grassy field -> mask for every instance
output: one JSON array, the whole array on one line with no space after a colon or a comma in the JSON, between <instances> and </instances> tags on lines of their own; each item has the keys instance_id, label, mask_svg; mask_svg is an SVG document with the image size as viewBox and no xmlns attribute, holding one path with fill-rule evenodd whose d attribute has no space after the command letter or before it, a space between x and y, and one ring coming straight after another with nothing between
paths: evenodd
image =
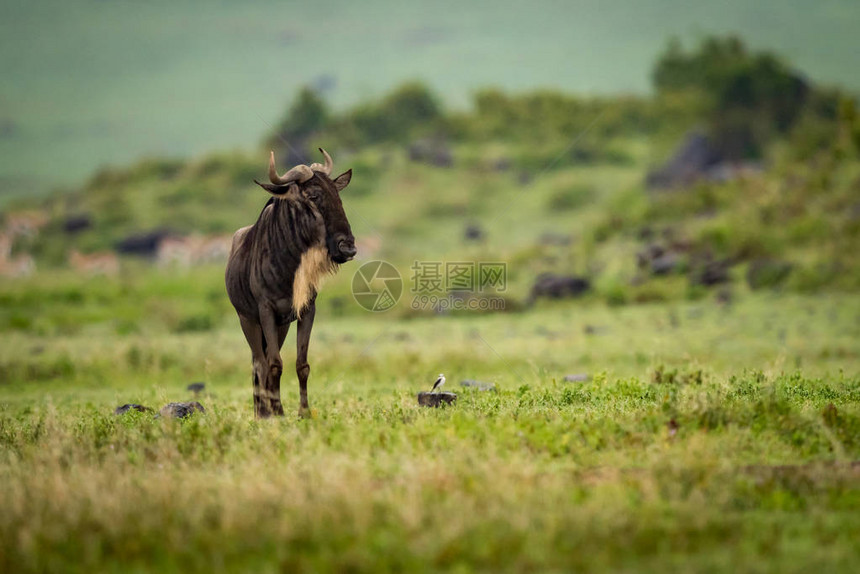
<instances>
[{"instance_id":1,"label":"grassy field","mask_svg":"<svg viewBox=\"0 0 860 574\"><path fill-rule=\"evenodd\" d=\"M117 162L142 152L134 121L143 121L154 158L98 171L83 185L49 198L17 198L0 222L0 571L319 572L521 571L852 572L860 558L860 280L860 117L852 98L815 90L790 130L766 125L782 97L710 102L711 87L642 97L588 98L541 90L520 96L487 90L473 112L439 112L431 95L416 85L330 117L312 95L282 128L333 151L337 172L353 168L353 181L342 196L360 254L322 289L309 357L311 417L299 418L291 333L284 351L283 399L289 415L274 421L253 419L250 354L224 290L224 265L190 257L200 239L228 244L229 232L255 221L268 196L250 182L264 176L268 144L181 160L166 158L220 142L220 128L239 146L247 118L230 103L224 125L213 124L204 92L259 110L284 96L283 84L244 100L240 82L212 72L235 68L268 77L237 63L260 48L230 51L267 12L262 5L211 8L200 27L192 4L178 6L175 21L154 23L153 5L109 4L92 19L39 5L14 7L16 47L31 26L63 24L71 44L93 56L56 93L80 104L72 110L40 97L43 79L32 75L23 133L0 123L0 176L28 165L31 144L50 138L43 152L71 183L94 156ZM672 191L647 189L646 173L666 158L687 130L709 124L715 139L724 118L713 110L730 110L732 122L754 121L760 163L726 164L705 179ZM440 65L465 59L470 45L492 50L493 42L468 33L480 24L508 38L505 17L451 11L441 28L384 28L379 43L403 43ZM501 301L504 310L437 312L421 304L413 270L421 264L504 262L507 279L500 289L460 291L441 285L424 293L464 303ZM404 281L404 298L387 313L367 313L351 297L352 277L362 262L380 258L397 267ZM735 41L726 42L731 69L723 69L720 43L704 43L719 88L762 79L764 93L801 81L766 58L739 57ZM584 18L584 39L550 11L530 10L513 32L536 37L517 63L555 43L553 31L591 48L622 33ZM125 36L120 25L94 40L88 29L131 16L138 29L127 45L160 79L147 88L111 71L123 54L105 48ZM115 254L125 240L165 228L191 245L188 260ZM848 3L832 1L808 16L798 2L784 2L772 15L781 34L827 21L850 22ZM114 407L131 402L151 406L198 398L207 410L181 422L141 412L115 416ZM315 38L268 15L262 37L293 54L308 54ZM579 11L636 27L624 49L649 50L649 20L582 2ZM585 293L562 301L530 300L546 272L589 286ZM440 371L460 397L455 405L437 410L418 408L415 393L427 389ZM361 85L383 86L406 69L394 58L379 59L380 77L344 82L362 100ZM333 47L367 33L367 24L347 10L331 23L343 33ZM406 26L416 14L380 3L365 10ZM172 107L147 99L124 129L128 106L170 85ZM175 131L201 138L163 137L149 110L157 108ZM731 13L761 28L765 8ZM205 40L208 66L195 67L199 54L183 42ZM37 61L50 51L42 46L3 63ZM454 101L461 83L429 74ZM76 250L108 260L99 277ZM653 1L654 11L683 19L671 2ZM376 56L356 45L342 65ZM306 81L315 62L305 57L293 77ZM504 87L530 86L541 79L524 73ZM148 59L140 39L157 44L163 59ZM616 70L605 62L594 64L609 85ZM492 383L493 391L459 386L466 379ZM173 86L166 64L195 89ZM254 126L255 137L280 142L270 129ZM186 385L203 381L207 390L193 398ZM78 81L103 98L80 98ZM548 58L540 68L567 82ZM292 132L313 117L327 123ZM113 117L91 134L86 124ZM424 146L441 146L422 160ZM348 98L330 94L337 108Z\"/></svg>"},{"instance_id":2,"label":"grassy field","mask_svg":"<svg viewBox=\"0 0 860 574\"><path fill-rule=\"evenodd\" d=\"M249 351L228 314L205 332L159 333L156 326L121 335L96 324L63 336L40 334L35 327L5 334L0 356L0 482L0 567L5 571L397 571L749 571L753 572L854 571L860 532L860 408L860 306L855 296L808 297L758 294L726 306L709 300L618 308L592 304L545 304L528 313L409 319L378 315L338 318L322 307L310 352L312 419L252 420ZM186 383L205 380L208 392L199 398L208 411L185 422L154 419L150 414L112 415L112 408L130 401L152 406L189 398ZM415 397L442 370L460 396L454 408L431 410L417 408ZM282 386L289 411L297 409L297 386L289 367ZM495 382L497 393L457 387L462 378ZM588 382L562 382L567 373L588 373ZM291 365L293 334L285 347L285 364Z\"/></svg>"},{"instance_id":3,"label":"grassy field","mask_svg":"<svg viewBox=\"0 0 860 574\"><path fill-rule=\"evenodd\" d=\"M501 9L491 2L426 4L377 0L362 3L326 2L318 6L262 0L251 3L174 2L24 1L4 1L0 30L0 201L78 185L99 166L129 163L142 156L190 156L209 151L251 146L276 123L300 86L334 84L325 96L338 108L373 98L408 79L422 78L450 104L464 107L475 89L491 85L516 92L543 86L584 93L647 92L652 61L673 34L689 41L710 34L736 33L745 36L753 47L780 51L814 80L856 89L860 84L855 63L857 4L851 0L822 0L810 11L806 0L732 1L720 4L657 0L606 3L593 0L564 4L546 1Z\"/></svg>"}]
</instances>

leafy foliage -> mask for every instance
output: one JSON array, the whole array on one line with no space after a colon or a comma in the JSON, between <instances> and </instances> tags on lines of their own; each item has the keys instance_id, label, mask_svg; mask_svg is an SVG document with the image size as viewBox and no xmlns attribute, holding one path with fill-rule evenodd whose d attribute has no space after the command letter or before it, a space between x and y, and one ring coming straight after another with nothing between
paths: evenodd
<instances>
[{"instance_id":1,"label":"leafy foliage","mask_svg":"<svg viewBox=\"0 0 860 574\"><path fill-rule=\"evenodd\" d=\"M287 114L278 127L275 135L271 138L272 142L277 144L279 139L283 138L288 141L298 141L302 142L323 128L327 123L330 113L325 102L315 91L308 87L304 87L299 92Z\"/></svg>"},{"instance_id":2,"label":"leafy foliage","mask_svg":"<svg viewBox=\"0 0 860 574\"><path fill-rule=\"evenodd\" d=\"M681 91L691 91L706 103L706 119L712 136L724 155L734 160L761 157L767 144L777 137L788 133L803 115L809 115L831 122L835 119L835 105L839 100L838 93L820 90L812 85L777 56L768 52L750 52L738 37L711 37L702 41L697 50L685 52L677 40L672 41L653 69L653 81L658 93L665 94Z\"/></svg>"}]
</instances>

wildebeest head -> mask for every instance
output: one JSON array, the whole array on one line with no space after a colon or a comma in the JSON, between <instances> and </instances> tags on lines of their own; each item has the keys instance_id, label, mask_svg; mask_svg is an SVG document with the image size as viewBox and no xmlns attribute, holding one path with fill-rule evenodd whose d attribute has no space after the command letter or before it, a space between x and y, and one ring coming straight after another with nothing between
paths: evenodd
<instances>
[{"instance_id":1,"label":"wildebeest head","mask_svg":"<svg viewBox=\"0 0 860 574\"><path fill-rule=\"evenodd\" d=\"M337 263L344 263L352 259L356 254L355 240L339 194L350 182L352 174L351 169L331 180L330 176L333 165L332 157L324 150L320 148L325 160L324 164L315 163L310 166L300 165L293 168L282 176L278 176L274 162L274 153L270 155L269 176L273 184L256 183L277 197L284 197L292 193L300 195L313 203L322 216L325 228L325 242L330 258Z\"/></svg>"}]
</instances>

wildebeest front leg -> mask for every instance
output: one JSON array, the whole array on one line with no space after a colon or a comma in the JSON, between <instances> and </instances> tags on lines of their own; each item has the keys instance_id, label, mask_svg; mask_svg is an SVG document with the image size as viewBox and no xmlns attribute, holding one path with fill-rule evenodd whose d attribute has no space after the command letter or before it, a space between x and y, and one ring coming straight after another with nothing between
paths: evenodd
<instances>
[{"instance_id":1,"label":"wildebeest front leg","mask_svg":"<svg viewBox=\"0 0 860 574\"><path fill-rule=\"evenodd\" d=\"M263 396L266 392L266 383L268 368L264 352L263 336L261 326L255 321L240 317L240 323L244 334L252 352L253 374L253 395L255 416L259 418L266 418L272 415L268 401L263 401Z\"/></svg>"},{"instance_id":2,"label":"wildebeest front leg","mask_svg":"<svg viewBox=\"0 0 860 574\"><path fill-rule=\"evenodd\" d=\"M298 322L297 331L297 347L296 370L300 388L300 401L299 416L310 416L310 411L307 394L307 381L310 371L310 367L307 361L307 355L310 337L313 326L315 314L315 303L311 303L304 310Z\"/></svg>"},{"instance_id":3,"label":"wildebeest front leg","mask_svg":"<svg viewBox=\"0 0 860 574\"><path fill-rule=\"evenodd\" d=\"M280 380L283 369L283 365L280 355L280 345L283 339L279 335L279 329L276 322L275 313L273 309L261 307L260 312L260 321L265 342L265 350L266 362L268 369L263 400L265 404L267 402L273 414L282 416L284 413L280 398Z\"/></svg>"}]
</instances>

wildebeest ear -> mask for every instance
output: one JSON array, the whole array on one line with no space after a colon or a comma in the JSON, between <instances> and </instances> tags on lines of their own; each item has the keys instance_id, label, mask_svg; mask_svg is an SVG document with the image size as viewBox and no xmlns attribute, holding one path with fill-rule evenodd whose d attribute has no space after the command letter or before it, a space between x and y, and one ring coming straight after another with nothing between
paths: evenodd
<instances>
[{"instance_id":1,"label":"wildebeest ear","mask_svg":"<svg viewBox=\"0 0 860 574\"><path fill-rule=\"evenodd\" d=\"M350 169L337 177L337 178L333 180L333 184L339 193L348 185L351 180L352 174L352 169Z\"/></svg>"},{"instance_id":2,"label":"wildebeest ear","mask_svg":"<svg viewBox=\"0 0 860 574\"><path fill-rule=\"evenodd\" d=\"M291 191L295 187L294 183L284 185L261 183L255 179L254 182L261 187L270 193L276 196L280 197L285 195Z\"/></svg>"}]
</instances>

